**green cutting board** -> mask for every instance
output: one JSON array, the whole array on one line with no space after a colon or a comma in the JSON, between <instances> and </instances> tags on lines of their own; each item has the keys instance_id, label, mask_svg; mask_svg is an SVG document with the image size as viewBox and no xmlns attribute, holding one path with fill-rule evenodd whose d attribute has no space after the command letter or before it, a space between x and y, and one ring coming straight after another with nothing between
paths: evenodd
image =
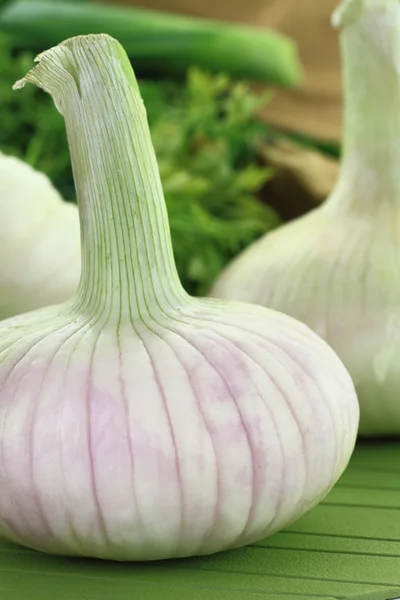
<instances>
[{"instance_id":1,"label":"green cutting board","mask_svg":"<svg viewBox=\"0 0 400 600\"><path fill-rule=\"evenodd\" d=\"M207 557L151 563L133 564L53 557L0 541L0 600L264 600L337 599L386 600L400 597L400 442L359 444L346 472L325 500L292 526L264 541L249 547Z\"/></svg>"}]
</instances>

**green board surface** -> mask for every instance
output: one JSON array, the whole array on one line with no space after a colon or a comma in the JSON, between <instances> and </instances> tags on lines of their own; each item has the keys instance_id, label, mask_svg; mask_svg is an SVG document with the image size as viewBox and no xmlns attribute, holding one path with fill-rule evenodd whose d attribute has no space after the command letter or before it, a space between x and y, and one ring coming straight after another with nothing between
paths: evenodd
<instances>
[{"instance_id":1,"label":"green board surface","mask_svg":"<svg viewBox=\"0 0 400 600\"><path fill-rule=\"evenodd\" d=\"M348 468L336 486L322 503L286 530L250 547L206 557L151 563L119 563L49 556L0 541L0 600L259 600L297 600L309 598L316 600L352 599L369 600L386 600L400 598L400 442L358 444Z\"/></svg>"}]
</instances>

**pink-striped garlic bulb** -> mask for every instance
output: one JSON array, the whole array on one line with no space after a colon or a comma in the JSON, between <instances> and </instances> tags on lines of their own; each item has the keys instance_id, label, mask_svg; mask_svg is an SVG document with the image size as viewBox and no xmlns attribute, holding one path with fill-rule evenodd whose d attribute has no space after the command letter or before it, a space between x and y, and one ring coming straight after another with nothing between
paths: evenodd
<instances>
[{"instance_id":1,"label":"pink-striped garlic bulb","mask_svg":"<svg viewBox=\"0 0 400 600\"><path fill-rule=\"evenodd\" d=\"M82 276L76 297L67 303L6 320L0 326L0 511L2 536L45 552L125 560L147 560L207 554L244 545L271 534L303 514L325 495L345 468L354 447L358 422L358 403L350 376L330 347L305 326L288 317L260 307L216 300L191 298L183 291L175 268L164 199L142 100L129 61L119 43L105 35L75 37L39 55L39 63L18 86L31 81L51 93L66 122L82 228Z\"/></svg>"}]
</instances>

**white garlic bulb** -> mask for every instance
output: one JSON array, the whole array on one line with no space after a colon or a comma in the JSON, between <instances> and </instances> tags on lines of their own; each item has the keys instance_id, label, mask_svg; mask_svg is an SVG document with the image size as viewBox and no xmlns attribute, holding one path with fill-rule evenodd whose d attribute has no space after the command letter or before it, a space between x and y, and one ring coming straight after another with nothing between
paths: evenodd
<instances>
[{"instance_id":1,"label":"white garlic bulb","mask_svg":"<svg viewBox=\"0 0 400 600\"><path fill-rule=\"evenodd\" d=\"M0 324L0 509L2 536L42 551L123 560L148 560L206 554L247 544L277 531L312 507L328 492L345 468L354 447L360 411L351 378L331 348L303 324L262 307L189 297L180 284L174 262L165 204L143 105L127 56L116 41L105 35L75 37L40 55L38 64L17 87L29 80L51 93L66 122L82 227L82 277L76 297L68 303L9 319Z\"/></svg>"},{"instance_id":2,"label":"white garlic bulb","mask_svg":"<svg viewBox=\"0 0 400 600\"><path fill-rule=\"evenodd\" d=\"M332 346L347 367L355 384L361 407L360 433L364 435L387 435L400 433L400 170L400 3L396 0L346 0L334 16L334 22L342 27L341 39L344 73L345 105L345 128L343 158L339 180L332 194L321 207L263 237L230 264L214 285L211 296L254 302L286 313L306 323Z\"/></svg>"},{"instance_id":3,"label":"white garlic bulb","mask_svg":"<svg viewBox=\"0 0 400 600\"><path fill-rule=\"evenodd\" d=\"M77 207L64 201L46 175L37 171L20 159L0 153L0 320L5 318L34 309L68 300L76 291L79 281L81 265L80 260L80 233Z\"/></svg>"}]
</instances>

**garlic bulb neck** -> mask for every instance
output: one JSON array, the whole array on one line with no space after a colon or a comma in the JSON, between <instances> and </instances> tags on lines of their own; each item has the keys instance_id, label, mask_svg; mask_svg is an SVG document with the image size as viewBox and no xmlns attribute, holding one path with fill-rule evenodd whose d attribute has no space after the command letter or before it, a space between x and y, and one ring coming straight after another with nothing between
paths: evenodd
<instances>
[{"instance_id":1,"label":"garlic bulb neck","mask_svg":"<svg viewBox=\"0 0 400 600\"><path fill-rule=\"evenodd\" d=\"M398 158L400 150L400 4L397 0L346 0L333 16L333 23L342 28L340 41L343 60L344 94L345 99L343 155L339 185L325 206L336 206L354 211L369 211L372 204L376 204L377 213L387 211L400 204L400 171L398 167Z\"/></svg>"},{"instance_id":2,"label":"garlic bulb neck","mask_svg":"<svg viewBox=\"0 0 400 600\"><path fill-rule=\"evenodd\" d=\"M350 24L359 18L364 16L367 12L386 8L389 4L394 4L397 0L342 0L338 7L334 12L332 16L332 23L333 27L341 27L345 25Z\"/></svg>"},{"instance_id":3,"label":"garlic bulb neck","mask_svg":"<svg viewBox=\"0 0 400 600\"><path fill-rule=\"evenodd\" d=\"M135 78L126 54L115 40L105 36L82 36L69 40L41 54L37 65L14 87L21 87L27 81L34 83L52 95L56 106L65 119L81 222L82 262L82 275L74 308L93 315L106 314L111 318L145 315L180 303L186 296L179 281L174 261L167 215L159 173L146 118L146 113Z\"/></svg>"}]
</instances>

